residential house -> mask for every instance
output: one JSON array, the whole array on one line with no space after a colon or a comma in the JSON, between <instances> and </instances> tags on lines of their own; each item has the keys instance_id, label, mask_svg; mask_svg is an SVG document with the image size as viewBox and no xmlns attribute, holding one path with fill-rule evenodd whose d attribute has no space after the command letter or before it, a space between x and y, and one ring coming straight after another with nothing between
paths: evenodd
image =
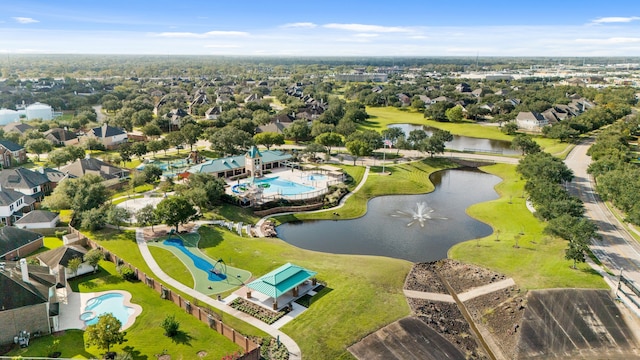
<instances>
[{"instance_id":1,"label":"residential house","mask_svg":"<svg viewBox=\"0 0 640 360\"><path fill-rule=\"evenodd\" d=\"M51 168L44 168L40 167L35 170L46 176L49 181L48 188L49 186L49 191L53 191L57 186L61 182L67 179L72 178L77 178L74 175Z\"/></svg>"},{"instance_id":2,"label":"residential house","mask_svg":"<svg viewBox=\"0 0 640 360\"><path fill-rule=\"evenodd\" d=\"M28 331L32 336L36 334L47 335L58 330L59 303L57 302L55 277L50 274L47 267L27 264L26 259L21 259L20 262L6 262L0 263L0 292L6 296L0 296L0 345L12 344L16 336L22 331Z\"/></svg>"},{"instance_id":3,"label":"residential house","mask_svg":"<svg viewBox=\"0 0 640 360\"><path fill-rule=\"evenodd\" d=\"M25 215L14 223L15 227L23 229L51 229L56 227L60 221L60 217L59 214L48 211L42 210L33 210Z\"/></svg>"},{"instance_id":4,"label":"residential house","mask_svg":"<svg viewBox=\"0 0 640 360\"><path fill-rule=\"evenodd\" d=\"M34 209L36 201L33 197L11 189L0 189L0 224L9 225L13 224L18 219L22 217L24 212L26 213Z\"/></svg>"},{"instance_id":5,"label":"residential house","mask_svg":"<svg viewBox=\"0 0 640 360\"><path fill-rule=\"evenodd\" d=\"M182 122L182 119L189 115L189 113L181 108L175 108L165 115L165 119L166 117L170 122L171 127L176 129L180 127Z\"/></svg>"},{"instance_id":6,"label":"residential house","mask_svg":"<svg viewBox=\"0 0 640 360\"><path fill-rule=\"evenodd\" d=\"M87 134L88 137L92 137L97 139L108 149L113 149L118 147L119 145L128 141L127 134L125 130L120 128L109 126L106 122L102 126L94 128L88 131Z\"/></svg>"},{"instance_id":7,"label":"residential house","mask_svg":"<svg viewBox=\"0 0 640 360\"><path fill-rule=\"evenodd\" d=\"M82 159L79 159L74 162L59 168L63 173L67 173L76 177L81 177L87 174L95 174L100 176L106 180L119 179L123 179L129 176L129 170L116 167L95 158L86 158Z\"/></svg>"},{"instance_id":8,"label":"residential house","mask_svg":"<svg viewBox=\"0 0 640 360\"><path fill-rule=\"evenodd\" d=\"M401 103L403 107L409 106L411 103L411 97L406 94L402 93L400 93L396 95Z\"/></svg>"},{"instance_id":9,"label":"residential house","mask_svg":"<svg viewBox=\"0 0 640 360\"><path fill-rule=\"evenodd\" d=\"M292 124L290 123L271 122L271 123L257 127L256 132L257 133L271 132L280 134L284 134L284 130L289 126Z\"/></svg>"},{"instance_id":10,"label":"residential house","mask_svg":"<svg viewBox=\"0 0 640 360\"><path fill-rule=\"evenodd\" d=\"M440 96L432 99L431 100L431 104L434 104L440 102L450 102L453 100L445 96Z\"/></svg>"},{"instance_id":11,"label":"residential house","mask_svg":"<svg viewBox=\"0 0 640 360\"><path fill-rule=\"evenodd\" d=\"M8 140L0 140L0 166L7 168L12 167L14 163L19 164L25 163L28 159L26 149L22 146L18 144Z\"/></svg>"},{"instance_id":12,"label":"residential house","mask_svg":"<svg viewBox=\"0 0 640 360\"><path fill-rule=\"evenodd\" d=\"M21 229L11 226L5 226L0 228L0 259L11 260L11 259L25 257L31 253L39 249L43 246L43 235L32 231Z\"/></svg>"},{"instance_id":13,"label":"residential house","mask_svg":"<svg viewBox=\"0 0 640 360\"><path fill-rule=\"evenodd\" d=\"M474 89L471 93L474 97L478 98L482 96L484 90L481 88L477 88L479 89Z\"/></svg>"},{"instance_id":14,"label":"residential house","mask_svg":"<svg viewBox=\"0 0 640 360\"><path fill-rule=\"evenodd\" d=\"M63 285L66 285L66 280L77 276L92 272L93 268L91 265L83 261L75 272L68 269L69 261L75 258L83 259L87 251L84 247L77 245L63 245L63 246L44 252L36 256L42 266L47 266L50 270L50 274L54 275L57 282Z\"/></svg>"},{"instance_id":15,"label":"residential house","mask_svg":"<svg viewBox=\"0 0 640 360\"><path fill-rule=\"evenodd\" d=\"M49 178L42 173L28 169L22 168L16 168L12 169L4 169L0 171L0 187L3 189L11 189L32 197L37 201L41 201L45 195L51 194L52 189Z\"/></svg>"},{"instance_id":16,"label":"residential house","mask_svg":"<svg viewBox=\"0 0 640 360\"><path fill-rule=\"evenodd\" d=\"M205 115L206 119L210 120L214 120L218 118L221 115L222 111L222 107L220 106L216 106L209 108L205 113Z\"/></svg>"},{"instance_id":17,"label":"residential house","mask_svg":"<svg viewBox=\"0 0 640 360\"><path fill-rule=\"evenodd\" d=\"M16 132L20 134L24 134L29 130L35 129L34 127L24 123L18 122L13 122L4 126L3 129L5 133L14 132Z\"/></svg>"},{"instance_id":18,"label":"residential house","mask_svg":"<svg viewBox=\"0 0 640 360\"><path fill-rule=\"evenodd\" d=\"M430 106L432 104L432 100L429 96L425 95L418 95L419 99L423 101L426 107Z\"/></svg>"},{"instance_id":19,"label":"residential house","mask_svg":"<svg viewBox=\"0 0 640 360\"><path fill-rule=\"evenodd\" d=\"M252 93L252 94L246 97L245 97L244 101L245 103L252 102L260 101L262 98L261 96L255 93Z\"/></svg>"},{"instance_id":20,"label":"residential house","mask_svg":"<svg viewBox=\"0 0 640 360\"><path fill-rule=\"evenodd\" d=\"M66 146L71 145L75 145L79 143L79 139L76 133L67 130L62 128L51 128L43 133L44 137L50 141L55 145L62 145Z\"/></svg>"},{"instance_id":21,"label":"residential house","mask_svg":"<svg viewBox=\"0 0 640 360\"><path fill-rule=\"evenodd\" d=\"M526 130L537 131L542 130L540 129L548 124L548 120L543 116L539 113L535 112L519 112L515 120L518 126L518 128Z\"/></svg>"},{"instance_id":22,"label":"residential house","mask_svg":"<svg viewBox=\"0 0 640 360\"><path fill-rule=\"evenodd\" d=\"M455 90L460 93L468 93L472 92L471 87L468 83L461 83L457 85L456 84Z\"/></svg>"}]
</instances>

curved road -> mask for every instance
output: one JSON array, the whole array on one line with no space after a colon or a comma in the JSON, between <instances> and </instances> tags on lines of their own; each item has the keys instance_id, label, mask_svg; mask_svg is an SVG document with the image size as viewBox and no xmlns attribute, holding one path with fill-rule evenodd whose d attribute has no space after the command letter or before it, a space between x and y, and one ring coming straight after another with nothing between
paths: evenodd
<instances>
[{"instance_id":1,"label":"curved road","mask_svg":"<svg viewBox=\"0 0 640 360\"><path fill-rule=\"evenodd\" d=\"M586 211L586 216L596 223L599 229L599 233L603 238L599 240L592 240L591 250L603 264L618 275L622 269L625 277L640 285L640 244L629 233L624 226L611 212L604 204L595 191L595 185L593 179L586 171L592 159L586 154L589 147L593 144L594 140L590 139L579 143L570 153L564 162L574 172L574 179L568 186L568 191L574 195L578 196L584 203Z\"/></svg>"}]
</instances>

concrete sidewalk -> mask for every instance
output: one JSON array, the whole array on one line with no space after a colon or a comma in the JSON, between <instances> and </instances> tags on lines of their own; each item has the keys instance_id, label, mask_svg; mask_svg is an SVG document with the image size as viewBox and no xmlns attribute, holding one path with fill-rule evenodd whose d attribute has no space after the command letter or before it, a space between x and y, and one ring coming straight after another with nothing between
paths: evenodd
<instances>
[{"instance_id":1,"label":"concrete sidewalk","mask_svg":"<svg viewBox=\"0 0 640 360\"><path fill-rule=\"evenodd\" d=\"M142 229L136 229L136 240L141 253L147 264L157 279L194 298L201 302L205 303L250 324L267 333L274 338L278 338L287 348L290 355L289 359L293 360L297 360L301 359L301 351L296 342L287 335L279 330L245 313L239 311L229 306L224 302L213 299L173 279L162 270L151 254L146 243Z\"/></svg>"}]
</instances>

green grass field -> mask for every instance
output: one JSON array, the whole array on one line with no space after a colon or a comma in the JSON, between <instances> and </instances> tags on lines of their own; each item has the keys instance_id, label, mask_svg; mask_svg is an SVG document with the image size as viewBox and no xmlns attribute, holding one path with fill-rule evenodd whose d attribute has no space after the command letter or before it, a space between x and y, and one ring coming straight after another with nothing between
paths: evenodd
<instances>
[{"instance_id":1,"label":"green grass field","mask_svg":"<svg viewBox=\"0 0 640 360\"><path fill-rule=\"evenodd\" d=\"M170 252L173 256L168 256L164 252L161 257L154 257L159 264L170 270L167 274L182 283L193 288L201 293L210 296L216 294L224 293L243 285L251 277L251 273L245 270L230 266L225 265L223 270L222 264L216 264L217 259L222 259L205 254L199 249L200 235L191 233L180 236L186 249L209 262L217 270L222 271L226 275L226 279L219 281L212 281L208 279L208 274L196 267L191 259L176 247L163 244L164 240L171 236L164 237L148 244L150 248L158 247ZM178 266L175 262L183 264L185 266ZM183 271L186 266L187 272Z\"/></svg>"},{"instance_id":2,"label":"green grass field","mask_svg":"<svg viewBox=\"0 0 640 360\"><path fill-rule=\"evenodd\" d=\"M544 225L525 207L524 188L525 183L515 171L515 166L501 164L482 168L487 172L500 176L503 180L496 188L501 197L496 200L471 206L467 211L469 215L492 226L494 230L493 234L478 241L474 240L454 245L449 252L449 257L459 260L483 266L504 273L513 278L519 286L525 289L534 289L568 287L585 288L606 288L605 281L586 264L579 265L577 270L571 269L572 261L564 260L564 251L567 245L566 241L543 233ZM516 249L516 238L519 244Z\"/></svg>"}]
</instances>

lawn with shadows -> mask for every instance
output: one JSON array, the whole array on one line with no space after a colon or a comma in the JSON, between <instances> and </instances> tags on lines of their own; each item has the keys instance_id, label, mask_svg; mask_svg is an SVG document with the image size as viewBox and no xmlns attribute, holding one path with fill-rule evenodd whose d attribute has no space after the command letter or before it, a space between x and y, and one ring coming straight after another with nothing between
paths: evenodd
<instances>
[{"instance_id":1,"label":"lawn with shadows","mask_svg":"<svg viewBox=\"0 0 640 360\"><path fill-rule=\"evenodd\" d=\"M164 350L175 359L198 359L197 353L202 350L207 352L207 359L220 359L225 355L241 349L225 337L179 308L171 302L161 298L157 292L151 289L141 282L133 282L125 281L118 275L114 263L101 261L98 272L70 280L71 287L82 292L97 292L113 290L125 290L132 294L132 302L141 306L143 310L134 323L126 332L126 342L120 345L113 345L112 349L120 354L131 353L131 360L144 360L153 359ZM104 351L93 346L84 348L83 331L67 331L64 336L54 338L60 340L59 348L63 352L62 357L67 358L100 358ZM167 314L173 315L180 324L180 332L176 338L170 338L164 336L164 330L160 325ZM27 354L19 353L20 355L43 356L46 352L31 352L33 346L29 346ZM46 345L50 344L52 336L42 337L42 342Z\"/></svg>"}]
</instances>

